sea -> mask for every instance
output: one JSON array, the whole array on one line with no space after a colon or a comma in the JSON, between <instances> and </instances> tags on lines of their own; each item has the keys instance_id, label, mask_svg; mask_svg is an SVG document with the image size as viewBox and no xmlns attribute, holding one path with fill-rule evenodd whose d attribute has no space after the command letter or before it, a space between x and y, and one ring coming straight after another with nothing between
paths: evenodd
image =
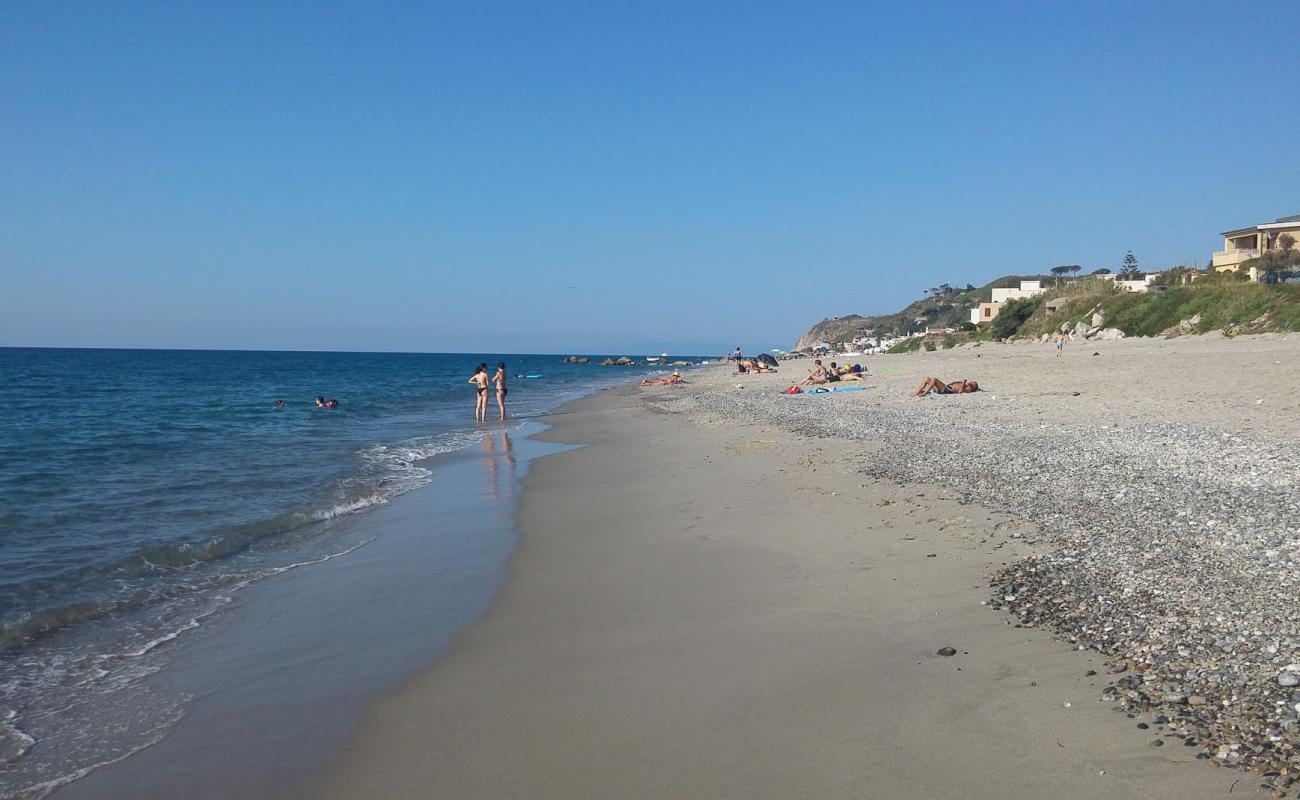
<instances>
[{"instance_id":1,"label":"sea","mask_svg":"<svg viewBox=\"0 0 1300 800\"><path fill-rule=\"evenodd\" d=\"M352 555L383 535L383 529L351 522L437 479L437 457L480 445L486 431L507 433L573 398L656 371L653 367L603 368L594 354L589 364L569 364L558 355L529 355L0 348L0 798L34 798L157 742L186 715L190 697L158 689L174 657L248 587ZM505 361L509 377L508 422L500 423L492 396L488 424L475 424L469 377L477 363ZM317 408L315 397L337 400L337 408Z\"/></svg>"}]
</instances>

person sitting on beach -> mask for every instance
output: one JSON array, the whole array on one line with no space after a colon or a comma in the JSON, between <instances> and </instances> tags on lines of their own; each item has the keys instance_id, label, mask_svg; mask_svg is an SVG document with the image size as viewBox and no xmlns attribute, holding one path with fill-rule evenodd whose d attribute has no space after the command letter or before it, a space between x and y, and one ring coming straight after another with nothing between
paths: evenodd
<instances>
[{"instance_id":1,"label":"person sitting on beach","mask_svg":"<svg viewBox=\"0 0 1300 800\"><path fill-rule=\"evenodd\" d=\"M670 376L656 379L643 379L640 384L641 387L660 385L673 385L686 384L687 382L683 380L679 372L673 372Z\"/></svg>"},{"instance_id":2,"label":"person sitting on beach","mask_svg":"<svg viewBox=\"0 0 1300 800\"><path fill-rule=\"evenodd\" d=\"M823 384L827 382L829 374L826 368L822 364L821 359L816 359L814 368L801 383L801 385Z\"/></svg>"},{"instance_id":3,"label":"person sitting on beach","mask_svg":"<svg viewBox=\"0 0 1300 800\"><path fill-rule=\"evenodd\" d=\"M836 362L832 362L828 371L827 370L826 378L827 382L838 382L841 378L841 372Z\"/></svg>"},{"instance_id":4,"label":"person sitting on beach","mask_svg":"<svg viewBox=\"0 0 1300 800\"><path fill-rule=\"evenodd\" d=\"M930 393L941 394L959 394L980 391L979 386L975 381L967 379L958 380L950 384L945 384L942 380L932 377L927 377L922 382L914 394L915 397L921 397Z\"/></svg>"}]
</instances>

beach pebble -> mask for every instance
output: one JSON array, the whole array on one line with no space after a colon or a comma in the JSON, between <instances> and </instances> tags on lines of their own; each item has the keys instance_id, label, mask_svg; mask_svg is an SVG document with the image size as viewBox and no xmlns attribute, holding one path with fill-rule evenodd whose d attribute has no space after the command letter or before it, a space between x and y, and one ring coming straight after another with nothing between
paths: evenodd
<instances>
[{"instance_id":1,"label":"beach pebble","mask_svg":"<svg viewBox=\"0 0 1300 800\"><path fill-rule=\"evenodd\" d=\"M955 648L949 647L943 647L938 650L936 654L939 656L948 657L954 656L956 652Z\"/></svg>"},{"instance_id":2,"label":"beach pebble","mask_svg":"<svg viewBox=\"0 0 1300 800\"><path fill-rule=\"evenodd\" d=\"M865 415L861 404L793 404L775 393L726 391L703 390L674 399L673 411L729 424L738 419L836 443L867 477L897 486L936 486L1024 523L976 536L1035 545L1035 552L995 567L988 577L987 607L1002 612L1007 627L1049 629L1073 649L1095 652L1106 665L1096 670L1117 681L1098 692L1106 704L1192 741L1236 744L1225 763L1247 768L1300 767L1300 479L1300 451L1291 440L1250 427L1239 415L1208 413L1190 405L1187 415L1145 416L1122 409L1082 409L1093 416L1042 428L1010 414L1013 405L1032 415L1054 399L977 395L929 405L919 414L916 406L878 402ZM934 452L943 458L917 458L915 454ZM855 441L867 446L855 457Z\"/></svg>"}]
</instances>

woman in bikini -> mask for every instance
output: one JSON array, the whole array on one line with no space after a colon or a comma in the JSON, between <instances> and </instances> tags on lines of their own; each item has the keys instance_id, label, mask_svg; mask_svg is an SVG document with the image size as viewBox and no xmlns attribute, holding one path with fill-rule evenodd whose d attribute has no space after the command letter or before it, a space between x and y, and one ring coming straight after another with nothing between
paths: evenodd
<instances>
[{"instance_id":1,"label":"woman in bikini","mask_svg":"<svg viewBox=\"0 0 1300 800\"><path fill-rule=\"evenodd\" d=\"M486 364L482 362L476 369L473 376L466 382L474 385L476 390L476 407L475 412L476 422L485 422L487 402L487 394L489 381Z\"/></svg>"},{"instance_id":2,"label":"woman in bikini","mask_svg":"<svg viewBox=\"0 0 1300 800\"><path fill-rule=\"evenodd\" d=\"M497 371L492 379L496 389L496 397L500 413L500 421L506 421L505 400L507 393L507 381L506 368L504 362L498 362Z\"/></svg>"},{"instance_id":3,"label":"woman in bikini","mask_svg":"<svg viewBox=\"0 0 1300 800\"><path fill-rule=\"evenodd\" d=\"M640 384L641 387L664 385L664 386L685 384L689 383L683 380L679 372L675 372L666 378L650 379L643 379Z\"/></svg>"},{"instance_id":4,"label":"woman in bikini","mask_svg":"<svg viewBox=\"0 0 1300 800\"><path fill-rule=\"evenodd\" d=\"M932 392L938 394L959 394L979 391L979 386L975 381L964 379L946 385L942 380L932 377L927 377L922 382L914 394L915 397L922 397Z\"/></svg>"}]
</instances>

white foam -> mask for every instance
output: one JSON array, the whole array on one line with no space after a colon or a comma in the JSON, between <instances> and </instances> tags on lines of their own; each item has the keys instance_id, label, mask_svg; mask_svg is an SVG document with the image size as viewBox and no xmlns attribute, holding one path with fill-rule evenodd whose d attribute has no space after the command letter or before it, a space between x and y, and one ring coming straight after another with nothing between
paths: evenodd
<instances>
[{"instance_id":1,"label":"white foam","mask_svg":"<svg viewBox=\"0 0 1300 800\"><path fill-rule=\"evenodd\" d=\"M413 438L394 444L373 445L357 453L361 460L373 468L382 471L381 475L364 474L353 480L379 484L378 489L364 496L339 502L330 507L313 512L310 518L315 521L327 521L386 503L397 497L431 482L433 472L419 463L436 456L465 449L481 441L484 431L464 430ZM517 423L506 428L511 431L518 429L523 423Z\"/></svg>"},{"instance_id":2,"label":"white foam","mask_svg":"<svg viewBox=\"0 0 1300 800\"><path fill-rule=\"evenodd\" d=\"M24 732L17 724L18 712L8 708L0 722L0 737L13 743L13 751L6 753L0 751L0 764L12 763L23 757L36 743L36 739Z\"/></svg>"}]
</instances>

